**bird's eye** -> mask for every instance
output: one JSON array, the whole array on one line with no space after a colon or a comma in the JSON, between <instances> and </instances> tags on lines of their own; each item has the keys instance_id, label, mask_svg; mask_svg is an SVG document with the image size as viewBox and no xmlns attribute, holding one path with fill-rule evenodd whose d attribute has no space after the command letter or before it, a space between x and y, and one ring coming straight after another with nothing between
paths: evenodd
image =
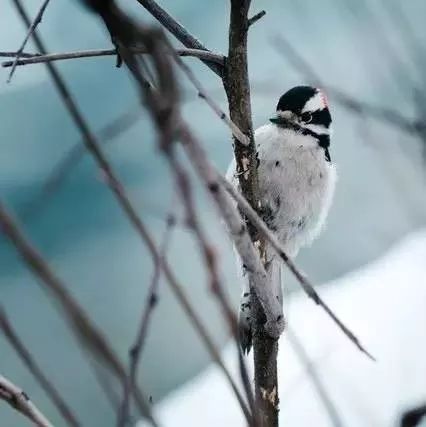
<instances>
[{"instance_id":1,"label":"bird's eye","mask_svg":"<svg viewBox=\"0 0 426 427\"><path fill-rule=\"evenodd\" d=\"M310 123L312 120L312 114L308 112L305 112L301 114L301 121L305 123Z\"/></svg>"}]
</instances>

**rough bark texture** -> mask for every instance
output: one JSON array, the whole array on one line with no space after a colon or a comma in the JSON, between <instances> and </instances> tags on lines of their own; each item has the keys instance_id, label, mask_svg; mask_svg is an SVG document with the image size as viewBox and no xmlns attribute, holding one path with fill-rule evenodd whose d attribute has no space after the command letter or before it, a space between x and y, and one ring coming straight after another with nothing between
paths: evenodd
<instances>
[{"instance_id":1,"label":"rough bark texture","mask_svg":"<svg viewBox=\"0 0 426 427\"><path fill-rule=\"evenodd\" d=\"M231 120L250 138L250 144L246 146L241 145L234 138L234 149L240 186L242 192L253 208L257 210L260 209L257 173L257 161L252 122L250 98L250 88L248 74L247 49L247 38L249 26L248 15L251 0L231 0L231 6L228 59L224 84L228 99ZM253 327L253 344L255 375L255 392L258 424L262 427L278 426L278 396L277 363L278 342L266 334L263 325L265 317L257 298L253 298L252 303L255 315L255 321ZM263 260L264 242L260 239L257 230L249 223L248 228L253 242L259 242L258 249ZM251 283L249 287L254 288ZM251 280L256 278L251 276Z\"/></svg>"},{"instance_id":2,"label":"rough bark texture","mask_svg":"<svg viewBox=\"0 0 426 427\"><path fill-rule=\"evenodd\" d=\"M251 115L250 90L248 75L247 50L248 16L248 12L250 4L250 0L231 0L231 9L229 39L229 50L228 54L226 74L224 82L229 104L229 108L231 120L250 138L250 145L244 146L234 139L234 150L241 189L246 198L253 207L258 208L258 188L256 162L256 149L253 134L253 127ZM254 234L254 229L250 231Z\"/></svg>"},{"instance_id":3,"label":"rough bark texture","mask_svg":"<svg viewBox=\"0 0 426 427\"><path fill-rule=\"evenodd\" d=\"M253 304L257 321L254 329L253 342L255 377L255 393L257 410L258 422L261 427L278 427L278 418L279 408L277 368L278 341L270 337L259 322L263 315L259 309L259 303Z\"/></svg>"}]
</instances>

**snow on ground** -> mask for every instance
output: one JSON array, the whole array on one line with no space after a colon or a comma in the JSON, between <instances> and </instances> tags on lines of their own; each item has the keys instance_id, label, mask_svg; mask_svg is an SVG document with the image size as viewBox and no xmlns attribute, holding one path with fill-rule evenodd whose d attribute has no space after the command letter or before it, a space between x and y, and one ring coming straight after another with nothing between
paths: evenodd
<instances>
[{"instance_id":1,"label":"snow on ground","mask_svg":"<svg viewBox=\"0 0 426 427\"><path fill-rule=\"evenodd\" d=\"M320 288L320 292L324 299L376 358L378 362L372 362L357 350L323 312L302 294L294 296L287 305L289 328L296 333L306 352L326 392L333 403L343 425L347 427L395 427L402 411L426 399L426 230L408 237L376 262ZM246 425L236 402L225 379L216 367L212 365L198 376L172 393L155 407L158 418L163 426L183 427L194 426L224 426L241 427ZM280 422L286 426L306 426L327 427L333 425L327 412L314 387L306 365L297 356L287 336L283 336L280 342L279 365L280 409ZM222 354L234 377L238 376L235 348L230 344Z\"/></svg>"}]
</instances>

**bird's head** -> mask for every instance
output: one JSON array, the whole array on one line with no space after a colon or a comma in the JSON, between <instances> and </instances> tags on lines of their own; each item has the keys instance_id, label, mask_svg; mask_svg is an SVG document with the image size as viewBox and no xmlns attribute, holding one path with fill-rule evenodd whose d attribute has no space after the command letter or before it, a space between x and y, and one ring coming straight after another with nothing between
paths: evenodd
<instances>
[{"instance_id":1,"label":"bird's head","mask_svg":"<svg viewBox=\"0 0 426 427\"><path fill-rule=\"evenodd\" d=\"M279 100L276 110L276 115L269 120L278 126L298 129L303 130L310 134L317 135L325 135L330 136L332 119L329 111L327 99L325 95L320 89L309 86L296 86L285 93Z\"/></svg>"}]
</instances>

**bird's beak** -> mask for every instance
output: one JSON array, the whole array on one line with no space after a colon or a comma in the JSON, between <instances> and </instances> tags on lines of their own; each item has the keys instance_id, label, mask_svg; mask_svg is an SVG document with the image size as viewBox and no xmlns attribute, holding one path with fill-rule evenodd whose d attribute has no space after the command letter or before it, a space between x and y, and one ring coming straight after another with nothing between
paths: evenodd
<instances>
[{"instance_id":1,"label":"bird's beak","mask_svg":"<svg viewBox=\"0 0 426 427\"><path fill-rule=\"evenodd\" d=\"M285 126L289 124L290 123L294 123L297 121L297 117L293 112L289 111L278 111L276 116L273 117L269 119L271 123L273 123L279 126Z\"/></svg>"},{"instance_id":2,"label":"bird's beak","mask_svg":"<svg viewBox=\"0 0 426 427\"><path fill-rule=\"evenodd\" d=\"M283 117L276 116L271 118L270 117L269 121L274 124L279 125L283 125L287 123L288 122L287 120L282 118Z\"/></svg>"}]
</instances>

